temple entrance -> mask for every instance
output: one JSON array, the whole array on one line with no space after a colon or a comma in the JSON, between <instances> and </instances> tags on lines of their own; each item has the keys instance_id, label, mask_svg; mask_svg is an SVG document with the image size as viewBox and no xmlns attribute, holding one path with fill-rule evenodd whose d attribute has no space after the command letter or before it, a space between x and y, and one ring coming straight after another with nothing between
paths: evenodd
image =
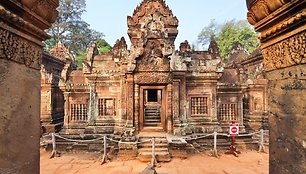
<instances>
[{"instance_id":1,"label":"temple entrance","mask_svg":"<svg viewBox=\"0 0 306 174\"><path fill-rule=\"evenodd\" d=\"M149 90L144 90L144 126L147 127L156 127L161 126L161 104L162 94L162 90L154 89L147 89Z\"/></svg>"},{"instance_id":2,"label":"temple entrance","mask_svg":"<svg viewBox=\"0 0 306 174\"><path fill-rule=\"evenodd\" d=\"M164 117L165 106L164 102L165 102L164 98L165 92L165 87L157 86L144 86L142 88L141 86L141 91L140 100L141 98L140 106L140 128L141 130L145 128L160 128L164 129L165 127L165 115Z\"/></svg>"}]
</instances>

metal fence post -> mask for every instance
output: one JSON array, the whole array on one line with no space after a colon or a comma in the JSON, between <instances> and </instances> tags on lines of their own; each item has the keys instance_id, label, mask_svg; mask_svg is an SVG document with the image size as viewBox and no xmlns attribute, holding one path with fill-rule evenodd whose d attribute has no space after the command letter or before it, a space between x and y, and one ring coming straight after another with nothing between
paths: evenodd
<instances>
[{"instance_id":1,"label":"metal fence post","mask_svg":"<svg viewBox=\"0 0 306 174\"><path fill-rule=\"evenodd\" d=\"M262 128L260 131L260 139L259 148L259 152L262 152L266 153L264 145L264 131Z\"/></svg>"},{"instance_id":2,"label":"metal fence post","mask_svg":"<svg viewBox=\"0 0 306 174\"><path fill-rule=\"evenodd\" d=\"M214 134L214 146L213 155L216 157L218 157L217 148L217 132L214 132L213 136Z\"/></svg>"},{"instance_id":3,"label":"metal fence post","mask_svg":"<svg viewBox=\"0 0 306 174\"><path fill-rule=\"evenodd\" d=\"M102 160L101 165L105 163L106 163L107 159L107 147L106 136L103 137L104 147L103 145L104 149L103 152L103 156Z\"/></svg>"},{"instance_id":4,"label":"metal fence post","mask_svg":"<svg viewBox=\"0 0 306 174\"><path fill-rule=\"evenodd\" d=\"M153 137L152 140L152 160L151 161L152 167L155 167L156 162L157 162L155 154L155 137Z\"/></svg>"},{"instance_id":5,"label":"metal fence post","mask_svg":"<svg viewBox=\"0 0 306 174\"><path fill-rule=\"evenodd\" d=\"M51 133L52 141L52 150L51 154L50 159L56 157L58 154L56 150L56 138L54 133Z\"/></svg>"}]
</instances>

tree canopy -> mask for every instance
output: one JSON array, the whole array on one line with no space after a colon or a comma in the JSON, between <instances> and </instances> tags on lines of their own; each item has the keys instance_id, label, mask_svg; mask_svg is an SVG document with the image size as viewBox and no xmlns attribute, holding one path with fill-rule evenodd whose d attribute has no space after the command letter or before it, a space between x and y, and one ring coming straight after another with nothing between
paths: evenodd
<instances>
[{"instance_id":1,"label":"tree canopy","mask_svg":"<svg viewBox=\"0 0 306 174\"><path fill-rule=\"evenodd\" d=\"M50 36L51 34L51 39L45 42L47 51L53 47L59 40L66 45L67 45L69 49L73 54L77 56L77 59L82 59L78 61L81 61L85 58L87 48L90 43L94 41L99 41L103 40L105 45L109 44L103 39L104 35L103 33L91 29L89 24L82 19L82 15L86 10L86 4L85 0L60 0L60 4L58 9L59 11L59 17L49 30L47 31ZM104 52L111 51L111 46L101 49Z\"/></svg>"},{"instance_id":2,"label":"tree canopy","mask_svg":"<svg viewBox=\"0 0 306 174\"><path fill-rule=\"evenodd\" d=\"M219 24L214 20L212 20L208 26L204 27L200 34L198 36L198 42L204 47L208 45L210 41L216 41L218 45L220 51L220 55L223 59L227 59L231 50L232 50L236 43L240 43L249 53L253 52L256 48L258 48L260 43L258 39L258 35L251 27L246 20L242 20L238 21L233 20L226 22L223 24Z\"/></svg>"}]
</instances>

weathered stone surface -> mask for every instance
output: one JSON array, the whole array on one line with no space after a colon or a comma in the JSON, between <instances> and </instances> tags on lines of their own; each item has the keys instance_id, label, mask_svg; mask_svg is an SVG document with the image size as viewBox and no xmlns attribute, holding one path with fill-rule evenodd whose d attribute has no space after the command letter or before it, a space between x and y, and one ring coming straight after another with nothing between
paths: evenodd
<instances>
[{"instance_id":1,"label":"weathered stone surface","mask_svg":"<svg viewBox=\"0 0 306 174\"><path fill-rule=\"evenodd\" d=\"M31 0L23 0L21 1L7 0L0 2L0 82L0 148L0 173L39 173L39 149L40 125L39 117L40 113L40 74L39 70L41 65L42 48L43 46L42 41L50 37L43 31L51 26L51 23L55 21L58 13L55 8L58 6L58 0L44 1L39 2Z\"/></svg>"},{"instance_id":2,"label":"weathered stone surface","mask_svg":"<svg viewBox=\"0 0 306 174\"><path fill-rule=\"evenodd\" d=\"M306 103L304 97L306 95L305 64L305 15L306 17L305 9L306 1L263 0L261 1L247 1L249 10L248 17L249 22L254 25L256 30L261 33L259 38L262 43L262 49L264 60L264 67L267 71L266 76L269 81L268 86L268 94L269 96L268 103L270 134L270 173L281 174L297 173L299 174L306 173L306 153L305 149L306 121L305 116L306 112L305 107Z\"/></svg>"},{"instance_id":3,"label":"weathered stone surface","mask_svg":"<svg viewBox=\"0 0 306 174\"><path fill-rule=\"evenodd\" d=\"M0 147L0 173L39 173L39 148L40 126L39 116L40 112L39 101L40 103L40 73L38 70L30 69L24 65L19 64L5 59L0 59L0 101Z\"/></svg>"}]
</instances>

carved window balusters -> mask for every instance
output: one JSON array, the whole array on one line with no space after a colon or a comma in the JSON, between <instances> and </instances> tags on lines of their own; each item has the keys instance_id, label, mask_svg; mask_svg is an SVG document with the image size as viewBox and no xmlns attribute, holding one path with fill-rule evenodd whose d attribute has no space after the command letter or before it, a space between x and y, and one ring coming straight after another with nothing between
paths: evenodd
<instances>
[{"instance_id":1,"label":"carved window balusters","mask_svg":"<svg viewBox=\"0 0 306 174\"><path fill-rule=\"evenodd\" d=\"M87 121L88 116L87 113L87 104L71 104L70 113L71 117L69 118L73 121Z\"/></svg>"},{"instance_id":2,"label":"carved window balusters","mask_svg":"<svg viewBox=\"0 0 306 174\"><path fill-rule=\"evenodd\" d=\"M98 110L99 116L111 116L115 115L115 99L109 98L102 98L98 99Z\"/></svg>"},{"instance_id":3,"label":"carved window balusters","mask_svg":"<svg viewBox=\"0 0 306 174\"><path fill-rule=\"evenodd\" d=\"M222 122L223 121L237 121L237 104L235 103L224 103L220 104L220 105L218 109L218 115Z\"/></svg>"},{"instance_id":4,"label":"carved window balusters","mask_svg":"<svg viewBox=\"0 0 306 174\"><path fill-rule=\"evenodd\" d=\"M208 114L208 98L206 97L191 97L191 116L195 116L206 115Z\"/></svg>"}]
</instances>

